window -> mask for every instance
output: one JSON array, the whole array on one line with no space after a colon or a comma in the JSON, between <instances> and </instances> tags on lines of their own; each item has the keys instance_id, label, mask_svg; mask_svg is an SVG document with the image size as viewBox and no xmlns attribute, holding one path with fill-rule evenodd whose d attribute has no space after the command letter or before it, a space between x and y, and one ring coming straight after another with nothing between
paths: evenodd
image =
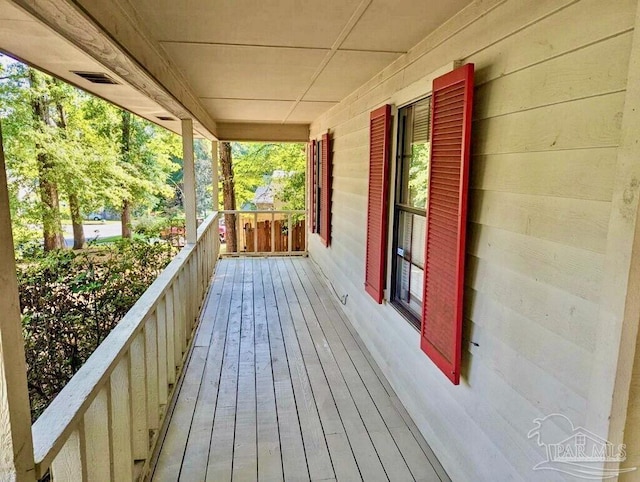
<instances>
[{"instance_id":1,"label":"window","mask_svg":"<svg viewBox=\"0 0 640 482\"><path fill-rule=\"evenodd\" d=\"M365 290L377 303L382 304L384 299L388 205L392 205L393 223L393 243L391 253L391 302L420 332L420 347L453 384L459 384L461 357L467 204L474 72L474 64L465 64L433 80L431 96L399 109L397 120L397 154L394 199L389 203L388 188L388 147L391 106L386 104L370 113L369 144L369 174L365 271Z\"/></svg>"},{"instance_id":2,"label":"window","mask_svg":"<svg viewBox=\"0 0 640 482\"><path fill-rule=\"evenodd\" d=\"M310 209L311 213L311 222L310 224L312 232L319 234L324 245L329 247L330 241L331 213L332 176L331 161L331 145L328 132L322 136L321 140L311 142L311 155L312 173Z\"/></svg>"},{"instance_id":3,"label":"window","mask_svg":"<svg viewBox=\"0 0 640 482\"><path fill-rule=\"evenodd\" d=\"M321 223L321 211L322 205L321 200L322 186L321 163L321 158L322 140L315 142L314 165L314 177L315 181L314 200L313 204L314 208L313 218L314 220L314 232L319 234Z\"/></svg>"},{"instance_id":4,"label":"window","mask_svg":"<svg viewBox=\"0 0 640 482\"><path fill-rule=\"evenodd\" d=\"M315 232L315 202L316 176L316 163L315 159L316 149L316 141L312 140L308 145L308 163L307 170L308 174L307 178L309 183L308 195L309 199L309 215L308 219L309 231L313 233Z\"/></svg>"},{"instance_id":5,"label":"window","mask_svg":"<svg viewBox=\"0 0 640 482\"><path fill-rule=\"evenodd\" d=\"M426 200L428 185L430 146L430 134L431 98L426 98L399 110L398 115L397 156L394 208L394 230L392 268L392 281L391 298L392 302L416 328L420 328L422 313L424 281L424 265L426 222Z\"/></svg>"}]
</instances>

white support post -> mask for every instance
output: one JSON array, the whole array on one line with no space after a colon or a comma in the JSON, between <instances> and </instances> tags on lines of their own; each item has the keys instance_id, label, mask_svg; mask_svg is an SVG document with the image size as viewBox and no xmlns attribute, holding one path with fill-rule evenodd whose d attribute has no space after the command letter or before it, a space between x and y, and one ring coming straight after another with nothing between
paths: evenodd
<instances>
[{"instance_id":1,"label":"white support post","mask_svg":"<svg viewBox=\"0 0 640 482\"><path fill-rule=\"evenodd\" d=\"M189 244L195 244L197 240L196 203L195 174L193 138L193 124L192 119L182 119L183 160L183 174L184 204L186 223L186 242Z\"/></svg>"},{"instance_id":2,"label":"white support post","mask_svg":"<svg viewBox=\"0 0 640 482\"><path fill-rule=\"evenodd\" d=\"M9 200L1 131L0 132L0 312L0 387L0 471L0 480L9 480L18 482L35 480L35 465L31 430L30 407L27 386L27 376L21 320L9 205Z\"/></svg>"},{"instance_id":3,"label":"white support post","mask_svg":"<svg viewBox=\"0 0 640 482\"><path fill-rule=\"evenodd\" d=\"M212 141L212 182L213 186L212 197L213 211L219 211L219 160L218 141Z\"/></svg>"}]
</instances>

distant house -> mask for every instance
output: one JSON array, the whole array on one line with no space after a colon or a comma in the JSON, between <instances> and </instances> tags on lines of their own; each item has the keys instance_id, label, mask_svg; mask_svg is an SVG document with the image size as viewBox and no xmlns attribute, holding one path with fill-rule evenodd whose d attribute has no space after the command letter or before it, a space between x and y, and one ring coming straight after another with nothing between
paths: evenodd
<instances>
[{"instance_id":1,"label":"distant house","mask_svg":"<svg viewBox=\"0 0 640 482\"><path fill-rule=\"evenodd\" d=\"M267 184L257 187L254 197L253 202L257 210L279 210L283 208L283 204L282 200L278 199L278 193L282 188L283 180L290 175L286 171L280 170L275 170L267 180Z\"/></svg>"},{"instance_id":2,"label":"distant house","mask_svg":"<svg viewBox=\"0 0 640 482\"><path fill-rule=\"evenodd\" d=\"M259 186L256 191L254 197L253 202L258 210L274 210L274 190L271 183L267 185Z\"/></svg>"}]
</instances>

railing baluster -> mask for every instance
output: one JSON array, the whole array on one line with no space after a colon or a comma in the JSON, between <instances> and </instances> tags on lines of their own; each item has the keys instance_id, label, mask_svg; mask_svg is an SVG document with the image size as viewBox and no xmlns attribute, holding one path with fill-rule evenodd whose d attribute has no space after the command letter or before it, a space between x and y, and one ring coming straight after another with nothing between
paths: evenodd
<instances>
[{"instance_id":1,"label":"railing baluster","mask_svg":"<svg viewBox=\"0 0 640 482\"><path fill-rule=\"evenodd\" d=\"M190 305L189 301L190 295L190 276L191 256L185 265L185 267L180 276L181 280L181 307L183 311L183 332L182 330L183 340L182 353L185 353L188 343L188 339L190 311Z\"/></svg>"},{"instance_id":2,"label":"railing baluster","mask_svg":"<svg viewBox=\"0 0 640 482\"><path fill-rule=\"evenodd\" d=\"M160 411L161 405L168 403L168 387L177 381L177 365L181 365L199 313L198 309L206 291L218 258L220 246L216 215L209 218L198 234L197 244L186 246L108 337L33 426L36 472L39 476L50 470L54 481L128 481L149 475L139 471L150 457L163 416ZM60 417L68 422L59 423Z\"/></svg>"},{"instance_id":3,"label":"railing baluster","mask_svg":"<svg viewBox=\"0 0 640 482\"><path fill-rule=\"evenodd\" d=\"M287 223L288 223L287 227L288 245L288 252L291 253L292 251L292 234L293 230L292 221L292 215L288 213L287 219Z\"/></svg>"},{"instance_id":4,"label":"railing baluster","mask_svg":"<svg viewBox=\"0 0 640 482\"><path fill-rule=\"evenodd\" d=\"M157 331L155 313L147 319L144 330L145 336L145 351L146 383L148 425L150 430L157 430L159 427L159 403L158 380Z\"/></svg>"},{"instance_id":5,"label":"railing baluster","mask_svg":"<svg viewBox=\"0 0 640 482\"><path fill-rule=\"evenodd\" d=\"M130 350L131 393L132 434L133 454L134 460L147 460L150 438L147 414L147 405L145 359L145 342L144 333L139 333L132 343Z\"/></svg>"},{"instance_id":6,"label":"railing baluster","mask_svg":"<svg viewBox=\"0 0 640 482\"><path fill-rule=\"evenodd\" d=\"M167 339L165 299L162 297L157 306L156 312L157 328L158 365L159 404L160 405L166 405L168 396L167 353Z\"/></svg>"},{"instance_id":7,"label":"railing baluster","mask_svg":"<svg viewBox=\"0 0 640 482\"><path fill-rule=\"evenodd\" d=\"M189 265L185 264L185 269L181 272L179 281L180 305L179 304L181 319L181 358L186 351L187 345L188 319L188 275Z\"/></svg>"},{"instance_id":8,"label":"railing baluster","mask_svg":"<svg viewBox=\"0 0 640 482\"><path fill-rule=\"evenodd\" d=\"M190 268L190 283L189 296L190 315L189 322L188 339L191 338L193 329L195 324L196 314L198 306L198 277L197 273L198 255L197 247L193 253Z\"/></svg>"},{"instance_id":9,"label":"railing baluster","mask_svg":"<svg viewBox=\"0 0 640 482\"><path fill-rule=\"evenodd\" d=\"M109 395L108 386L101 389L83 417L86 450L87 470L87 476L89 481L94 482L109 482L111 479L111 455L109 433L111 433L109 411Z\"/></svg>"},{"instance_id":10,"label":"railing baluster","mask_svg":"<svg viewBox=\"0 0 640 482\"><path fill-rule=\"evenodd\" d=\"M60 451L54 460L51 467L53 478L56 482L75 482L87 480L87 468L85 446L84 432L81 425L79 428L73 431Z\"/></svg>"},{"instance_id":11,"label":"railing baluster","mask_svg":"<svg viewBox=\"0 0 640 482\"><path fill-rule=\"evenodd\" d=\"M254 227L253 231L254 237L254 253L255 253L259 252L258 243L258 215L256 212L254 215Z\"/></svg>"},{"instance_id":12,"label":"railing baluster","mask_svg":"<svg viewBox=\"0 0 640 482\"><path fill-rule=\"evenodd\" d=\"M234 252L230 251L228 246L224 253L219 253L219 245L215 247L214 258L223 257L243 252L248 253L297 254L304 255L307 251L308 236L295 231L294 218L299 215L304 222L308 213L304 210L259 210L253 211L231 210L224 210L219 213L219 217L225 214L234 215L236 220L237 250ZM265 244L269 242L269 235L262 236L258 229L260 214L269 215L271 219L270 237L271 241L271 249L260 249L260 240L263 239ZM282 233L275 229L276 215L283 218L278 220ZM260 229L265 229L269 221L265 221L265 227ZM287 233L283 234L285 228ZM253 233L249 232L253 229Z\"/></svg>"},{"instance_id":13,"label":"railing baluster","mask_svg":"<svg viewBox=\"0 0 640 482\"><path fill-rule=\"evenodd\" d=\"M195 299L196 284L194 282L194 275L195 267L197 260L196 256L196 252L194 251L191 258L188 268L187 273L187 287L187 305L189 310L187 322L188 321L186 334L187 336L187 346L189 340L192 329L195 307L194 301Z\"/></svg>"},{"instance_id":14,"label":"railing baluster","mask_svg":"<svg viewBox=\"0 0 640 482\"><path fill-rule=\"evenodd\" d=\"M208 233L199 245L198 249L199 251L200 266L199 275L199 295L198 300L200 304L205 292L205 286L207 281L206 270L207 270L208 258L211 249L209 245L210 237Z\"/></svg>"},{"instance_id":15,"label":"railing baluster","mask_svg":"<svg viewBox=\"0 0 640 482\"><path fill-rule=\"evenodd\" d=\"M176 354L175 325L174 307L173 302L174 298L173 291L173 284L165 291L165 308L167 324L167 370L168 368L167 377L168 384L175 384L176 378L176 365L175 358Z\"/></svg>"},{"instance_id":16,"label":"railing baluster","mask_svg":"<svg viewBox=\"0 0 640 482\"><path fill-rule=\"evenodd\" d=\"M181 329L181 316L182 310L180 302L180 278L177 274L172 286L174 311L174 328L175 332L174 343L174 355L176 367L181 367L182 363L182 352Z\"/></svg>"},{"instance_id":17,"label":"railing baluster","mask_svg":"<svg viewBox=\"0 0 640 482\"><path fill-rule=\"evenodd\" d=\"M242 230L242 225L241 216L242 215L238 214L234 217L237 225L236 234L236 252L240 252L241 250L240 235L241 231L243 233L242 237L244 241L245 247L246 245L246 232Z\"/></svg>"},{"instance_id":18,"label":"railing baluster","mask_svg":"<svg viewBox=\"0 0 640 482\"><path fill-rule=\"evenodd\" d=\"M271 239L271 253L275 253L275 213L271 213L270 237Z\"/></svg>"},{"instance_id":19,"label":"railing baluster","mask_svg":"<svg viewBox=\"0 0 640 482\"><path fill-rule=\"evenodd\" d=\"M196 265L197 280L196 289L196 298L197 302L196 307L196 312L199 307L200 296L202 292L203 272L202 267L203 259L206 254L204 244L205 240L201 240L201 242L196 245L197 262Z\"/></svg>"},{"instance_id":20,"label":"railing baluster","mask_svg":"<svg viewBox=\"0 0 640 482\"><path fill-rule=\"evenodd\" d=\"M111 450L113 455L113 477L116 482L127 482L133 480L133 462L131 424L129 358L127 354L116 366L110 377L111 395L110 399L112 428L111 438L112 442Z\"/></svg>"}]
</instances>

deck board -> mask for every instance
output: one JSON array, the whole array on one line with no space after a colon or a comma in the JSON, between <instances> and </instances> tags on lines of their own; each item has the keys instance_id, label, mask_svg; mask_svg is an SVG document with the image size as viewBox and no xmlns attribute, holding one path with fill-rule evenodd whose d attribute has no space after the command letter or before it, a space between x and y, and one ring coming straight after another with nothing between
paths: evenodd
<instances>
[{"instance_id":1,"label":"deck board","mask_svg":"<svg viewBox=\"0 0 640 482\"><path fill-rule=\"evenodd\" d=\"M391 480L448 481L444 471L350 325L310 260L302 258L235 258L220 261L185 370L152 476L153 481L222 481Z\"/></svg>"}]
</instances>

